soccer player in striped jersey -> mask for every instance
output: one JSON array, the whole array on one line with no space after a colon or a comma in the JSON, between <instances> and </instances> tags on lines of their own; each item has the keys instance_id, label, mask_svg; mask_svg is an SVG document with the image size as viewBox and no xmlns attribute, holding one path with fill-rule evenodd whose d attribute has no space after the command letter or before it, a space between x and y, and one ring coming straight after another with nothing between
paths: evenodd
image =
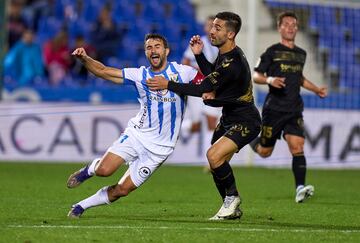
<instances>
[{"instance_id":1,"label":"soccer player in striped jersey","mask_svg":"<svg viewBox=\"0 0 360 243\"><path fill-rule=\"evenodd\" d=\"M106 66L88 56L83 48L75 49L72 55L79 59L90 72L99 77L120 84L131 84L135 86L138 92L138 99L141 105L139 113L128 122L128 126L120 137L110 147L101 159L96 159L83 168L69 176L67 183L68 188L74 188L93 176L111 176L123 163L130 166L118 183L111 186L105 186L93 195L73 205L68 214L69 217L76 218L80 217L86 209L100 205L109 204L122 197L126 196L145 182L167 158L173 151L178 138L185 107L185 97L168 90L151 91L146 84L147 79L157 76L162 76L173 82L186 83L197 83L204 78L202 74L192 67L167 61L167 57L170 51L167 41L163 36L156 34L148 34L145 38L145 54L150 63L150 67L129 68L119 69Z\"/></svg>"}]
</instances>

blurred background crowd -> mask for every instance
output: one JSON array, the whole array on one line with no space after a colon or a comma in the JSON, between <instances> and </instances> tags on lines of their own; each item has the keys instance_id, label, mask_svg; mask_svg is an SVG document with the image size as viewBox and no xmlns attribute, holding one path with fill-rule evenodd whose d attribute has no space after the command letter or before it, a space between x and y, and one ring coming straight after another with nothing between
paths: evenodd
<instances>
[{"instance_id":1,"label":"blurred background crowd","mask_svg":"<svg viewBox=\"0 0 360 243\"><path fill-rule=\"evenodd\" d=\"M10 93L20 87L31 87L39 91L60 88L90 89L112 87L113 84L89 75L82 65L70 57L71 51L82 45L90 55L107 65L121 68L148 65L143 52L143 36L150 32L160 33L167 37L171 50L169 60L181 62L191 36L195 34L204 35L203 25L199 21L199 12L218 2L211 0L206 1L186 0L76 0L8 0L6 6L6 28L7 34L6 53L4 61L4 88ZM360 32L357 28L360 24L360 2L355 0L344 3L333 1L305 1L263 0L255 12L259 27L258 34L270 33L261 29L263 24L267 22L271 23L271 31L276 32L275 16L282 10L294 10L299 17L301 32L306 37L297 41L308 51L311 69L310 73L318 73L322 76L316 76L315 81L329 86L330 91L329 104L336 105L340 99L342 108L360 108ZM240 38L249 32L246 27L252 28L246 16L248 1L230 1L220 0L217 6L238 6L245 26L240 34ZM274 41L269 34L256 39L254 45L262 47ZM124 102L137 101L132 98L132 90L124 86ZM42 93L42 100L52 100L55 94ZM334 95L352 98L341 99L337 97L332 99ZM262 96L261 89L258 96L261 104ZM110 102L113 101L109 95L104 95ZM241 47L248 51L242 40ZM264 20L264 15L269 15L270 19ZM261 49L255 55L261 53L265 50ZM73 97L67 99L78 101ZM216 12L209 12L207 16Z\"/></svg>"}]
</instances>

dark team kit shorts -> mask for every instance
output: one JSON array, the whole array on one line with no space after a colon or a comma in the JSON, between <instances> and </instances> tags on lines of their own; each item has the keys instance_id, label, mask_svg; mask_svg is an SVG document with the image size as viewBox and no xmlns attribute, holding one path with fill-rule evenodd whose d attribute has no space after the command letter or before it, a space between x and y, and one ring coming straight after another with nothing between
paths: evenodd
<instances>
[{"instance_id":1,"label":"dark team kit shorts","mask_svg":"<svg viewBox=\"0 0 360 243\"><path fill-rule=\"evenodd\" d=\"M243 147L248 144L257 137L261 129L260 123L256 122L240 122L229 124L227 124L221 121L217 126L214 132L212 139L211 144L215 143L220 137L224 136L230 139L237 144L239 150Z\"/></svg>"},{"instance_id":2,"label":"dark team kit shorts","mask_svg":"<svg viewBox=\"0 0 360 243\"><path fill-rule=\"evenodd\" d=\"M262 115L262 126L260 144L264 147L273 147L275 144L277 139L280 139L283 131L283 137L287 134L295 135L297 136L304 137L304 124L302 112L283 112L266 109L264 109Z\"/></svg>"}]
</instances>

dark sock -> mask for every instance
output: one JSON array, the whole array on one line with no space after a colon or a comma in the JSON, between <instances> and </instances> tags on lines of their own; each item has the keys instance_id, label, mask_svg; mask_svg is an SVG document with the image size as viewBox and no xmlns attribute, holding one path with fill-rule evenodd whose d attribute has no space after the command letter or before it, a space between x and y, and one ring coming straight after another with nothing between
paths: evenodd
<instances>
[{"instance_id":1,"label":"dark sock","mask_svg":"<svg viewBox=\"0 0 360 243\"><path fill-rule=\"evenodd\" d=\"M298 153L300 154L294 154L293 156L292 165L292 169L294 176L295 180L295 184L296 188L300 185L305 185L306 169L306 160L303 153Z\"/></svg>"},{"instance_id":2,"label":"dark sock","mask_svg":"<svg viewBox=\"0 0 360 243\"><path fill-rule=\"evenodd\" d=\"M236 187L235 177L234 177L232 169L230 165L226 160L222 165L217 168L213 169L213 173L215 184L219 183L219 187L217 186L218 188L220 187L222 191L219 190L220 194L223 196L222 192L224 187L225 191L225 195L228 196L237 196L239 195Z\"/></svg>"},{"instance_id":3,"label":"dark sock","mask_svg":"<svg viewBox=\"0 0 360 243\"><path fill-rule=\"evenodd\" d=\"M212 172L213 179L217 188L217 189L223 200L224 200L225 196L226 196L226 192L225 188L222 184L220 180L218 179L217 178L214 172L212 170L211 174Z\"/></svg>"},{"instance_id":4,"label":"dark sock","mask_svg":"<svg viewBox=\"0 0 360 243\"><path fill-rule=\"evenodd\" d=\"M257 153L256 147L257 149L257 147L260 143L260 137L255 138L254 140L249 143L250 146L255 153Z\"/></svg>"}]
</instances>

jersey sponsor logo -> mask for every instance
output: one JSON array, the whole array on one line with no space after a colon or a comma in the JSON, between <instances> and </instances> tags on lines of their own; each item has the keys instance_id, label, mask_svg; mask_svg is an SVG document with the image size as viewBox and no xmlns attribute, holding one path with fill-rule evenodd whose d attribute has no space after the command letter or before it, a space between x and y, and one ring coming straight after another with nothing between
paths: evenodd
<instances>
[{"instance_id":1,"label":"jersey sponsor logo","mask_svg":"<svg viewBox=\"0 0 360 243\"><path fill-rule=\"evenodd\" d=\"M145 167L142 167L140 168L138 174L139 172L140 177L145 178L146 178L151 174L151 170L147 167L143 166Z\"/></svg>"},{"instance_id":2,"label":"jersey sponsor logo","mask_svg":"<svg viewBox=\"0 0 360 243\"><path fill-rule=\"evenodd\" d=\"M291 52L287 51L275 51L274 57L273 60L274 62L279 61L286 61L300 63L304 64L306 59L306 57L304 54Z\"/></svg>"},{"instance_id":3,"label":"jersey sponsor logo","mask_svg":"<svg viewBox=\"0 0 360 243\"><path fill-rule=\"evenodd\" d=\"M299 64L295 65L291 65L281 64L280 66L281 72L285 73L289 73L292 72L290 73L302 72L303 68L303 66Z\"/></svg>"},{"instance_id":4,"label":"jersey sponsor logo","mask_svg":"<svg viewBox=\"0 0 360 243\"><path fill-rule=\"evenodd\" d=\"M176 97L166 97L154 96L150 96L149 99L153 101L162 102L176 102L177 98L176 100Z\"/></svg>"},{"instance_id":5,"label":"jersey sponsor logo","mask_svg":"<svg viewBox=\"0 0 360 243\"><path fill-rule=\"evenodd\" d=\"M134 126L134 128L139 128L139 129L143 127L145 120L147 116L147 107L146 103L143 107L143 110L142 115L140 119L139 124Z\"/></svg>"}]
</instances>

